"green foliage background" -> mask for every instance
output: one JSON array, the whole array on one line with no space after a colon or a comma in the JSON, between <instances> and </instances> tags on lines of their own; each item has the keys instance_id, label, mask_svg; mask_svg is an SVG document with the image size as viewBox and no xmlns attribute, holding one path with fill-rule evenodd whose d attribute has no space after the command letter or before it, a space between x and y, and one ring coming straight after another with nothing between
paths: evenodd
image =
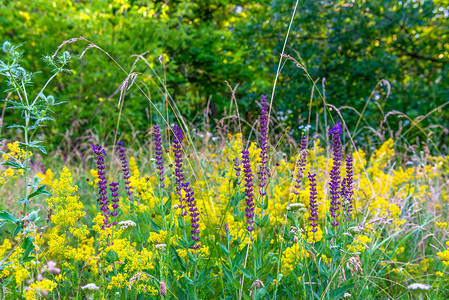
<instances>
[{"instance_id":1,"label":"green foliage background","mask_svg":"<svg viewBox=\"0 0 449 300\"><path fill-rule=\"evenodd\" d=\"M62 0L0 0L0 34L3 39L21 45L26 57L24 64L30 71L43 70L36 78L36 86L41 86L46 77L42 55L52 53L62 41L81 36L91 40L112 55L128 71L136 58L131 54L142 54L158 74L163 77L164 70L157 58L162 54L166 56L168 89L182 113L195 124L201 124L205 116L202 112L210 98L210 117L213 122L228 113L231 95L225 79L234 87L238 83L236 95L241 113L251 121L260 94L270 94L295 1L232 1L222 0L170 1L116 0L112 1ZM381 122L387 112L396 110L406 113L412 118L425 114L449 101L449 0L401 1L326 1L302 0L299 5L285 52L302 63L320 88L325 77L326 101L336 106L351 106L360 112L374 89L373 101L364 112L364 124L375 126ZM68 135L75 144L91 132L105 139L109 139L119 116L117 89L127 76L96 49L89 49L83 58L72 63L73 75L60 76L51 88L56 100L68 102L56 108L57 124L46 129L55 148ZM282 70L274 101L274 108L288 116L284 123L299 132L298 128L307 117L312 84L292 62L287 61ZM144 136L156 115L148 101L136 88L131 88L126 97L120 129L126 139L131 140L135 134ZM445 141L447 134L443 129L449 127L449 112L444 108L422 122L423 131L413 130L404 138L413 139L416 135L436 131L432 138L437 142ZM140 62L135 71L145 73L137 78L147 85L153 102L164 108L164 96L152 82L156 80L149 67ZM348 108L342 112L349 126L355 126L358 115ZM72 53L80 54L89 44L81 42L64 46ZM393 130L410 124L396 120L391 123ZM391 91L387 99L388 84L376 85L382 78L390 81ZM317 111L323 107L316 92L314 98Z\"/></svg>"}]
</instances>

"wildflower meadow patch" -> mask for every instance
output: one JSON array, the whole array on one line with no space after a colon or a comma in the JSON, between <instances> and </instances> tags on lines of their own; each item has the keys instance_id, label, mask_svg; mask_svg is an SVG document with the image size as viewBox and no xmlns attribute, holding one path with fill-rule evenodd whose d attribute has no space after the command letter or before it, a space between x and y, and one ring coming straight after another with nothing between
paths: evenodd
<instances>
[{"instance_id":1,"label":"wildflower meadow patch","mask_svg":"<svg viewBox=\"0 0 449 300\"><path fill-rule=\"evenodd\" d=\"M2 141L2 157L0 215L0 299L355 299L449 299L449 242L446 204L448 200L448 157L426 149L413 155L403 154L398 140L383 134L376 143L355 143L353 130L347 126L340 110L327 103L324 96L315 123L310 119L296 140L290 133L290 128L279 129L273 118L273 98L265 94L257 96L258 115L254 123L241 124L244 119L237 115L225 130L199 130L180 114L167 89L160 88L165 111L155 104L158 118L149 120L148 133L144 141L122 139L119 131L120 119L111 139L88 139L78 159L59 159L47 150L39 129L52 124L54 107L61 104L46 92L46 87L69 73L74 57L62 48L77 42L89 42L82 55L94 48L111 58L110 53L81 37L64 42L53 55L43 58L54 70L36 95L28 91L35 74L22 68L22 50L8 42L3 43L0 74L5 78L7 97L4 101L5 108L18 114L17 123L1 125L15 132L15 138ZM131 87L137 87L152 105L154 99L145 93L137 79L140 74L129 71L119 90L121 108Z\"/></svg>"}]
</instances>

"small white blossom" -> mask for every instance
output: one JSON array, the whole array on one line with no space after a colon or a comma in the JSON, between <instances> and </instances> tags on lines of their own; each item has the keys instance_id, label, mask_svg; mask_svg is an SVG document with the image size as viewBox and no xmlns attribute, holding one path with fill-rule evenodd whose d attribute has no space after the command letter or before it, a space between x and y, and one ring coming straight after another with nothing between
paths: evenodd
<instances>
[{"instance_id":1,"label":"small white blossom","mask_svg":"<svg viewBox=\"0 0 449 300\"><path fill-rule=\"evenodd\" d=\"M166 244L158 244L155 246L158 251L164 252L166 249Z\"/></svg>"},{"instance_id":2,"label":"small white blossom","mask_svg":"<svg viewBox=\"0 0 449 300\"><path fill-rule=\"evenodd\" d=\"M414 284L410 284L407 288L410 290L428 290L432 287L430 285L419 283L412 283Z\"/></svg>"},{"instance_id":3,"label":"small white blossom","mask_svg":"<svg viewBox=\"0 0 449 300\"><path fill-rule=\"evenodd\" d=\"M288 205L287 210L293 212L305 212L306 210L304 204L300 203L292 203Z\"/></svg>"},{"instance_id":4,"label":"small white blossom","mask_svg":"<svg viewBox=\"0 0 449 300\"><path fill-rule=\"evenodd\" d=\"M348 230L352 233L359 233L363 231L364 229L364 227L360 226L355 226L353 227L349 227Z\"/></svg>"},{"instance_id":5,"label":"small white blossom","mask_svg":"<svg viewBox=\"0 0 449 300\"><path fill-rule=\"evenodd\" d=\"M119 227L123 230L127 229L129 227L136 227L136 223L130 220L125 220L127 221L122 221L117 224L121 226Z\"/></svg>"},{"instance_id":6,"label":"small white blossom","mask_svg":"<svg viewBox=\"0 0 449 300\"><path fill-rule=\"evenodd\" d=\"M96 286L97 285L93 283L89 283L82 287L83 291L84 289L93 290L99 290L99 288L100 287Z\"/></svg>"},{"instance_id":7,"label":"small white blossom","mask_svg":"<svg viewBox=\"0 0 449 300\"><path fill-rule=\"evenodd\" d=\"M351 297L351 294L347 293L344 293L343 298Z\"/></svg>"}]
</instances>

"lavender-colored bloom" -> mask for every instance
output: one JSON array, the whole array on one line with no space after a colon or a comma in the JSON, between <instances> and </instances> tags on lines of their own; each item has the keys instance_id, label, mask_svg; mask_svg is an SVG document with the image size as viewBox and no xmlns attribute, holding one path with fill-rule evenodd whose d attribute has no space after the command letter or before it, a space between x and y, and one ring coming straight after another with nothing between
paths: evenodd
<instances>
[{"instance_id":1,"label":"lavender-colored bloom","mask_svg":"<svg viewBox=\"0 0 449 300\"><path fill-rule=\"evenodd\" d=\"M253 189L253 176L249 158L249 151L245 149L242 153L242 160L244 172L245 188L245 198L247 207L245 209L248 227L247 226L247 230L251 233L254 229L253 225L254 221L254 209L255 209Z\"/></svg>"},{"instance_id":2,"label":"lavender-colored bloom","mask_svg":"<svg viewBox=\"0 0 449 300\"><path fill-rule=\"evenodd\" d=\"M184 190L186 193L185 198L186 196L186 201L188 205L191 219L191 227L193 228L191 231L191 237L194 242L194 244L190 247L193 249L197 249L201 246L200 245L196 243L199 241L199 215L196 202L194 196L193 198L194 193L192 189L189 187L189 183L188 182L184 183Z\"/></svg>"},{"instance_id":3,"label":"lavender-colored bloom","mask_svg":"<svg viewBox=\"0 0 449 300\"><path fill-rule=\"evenodd\" d=\"M309 217L310 223L311 228L312 226L311 232L315 232L317 231L318 221L318 205L316 201L317 197L317 193L316 184L317 186L316 179L316 174L311 174L310 171L308 174L308 178L310 182L310 197L309 201L310 211L310 219Z\"/></svg>"},{"instance_id":4,"label":"lavender-colored bloom","mask_svg":"<svg viewBox=\"0 0 449 300\"><path fill-rule=\"evenodd\" d=\"M112 218L113 216L113 222L109 225L112 226L113 226L117 224L115 221L115 218L118 214L117 210L119 207L118 203L119 201L118 195L119 197L118 191L119 187L118 189L119 184L115 182L112 182L108 185L110 186L111 198L111 202L113 202L112 207L113 211L108 213Z\"/></svg>"},{"instance_id":5,"label":"lavender-colored bloom","mask_svg":"<svg viewBox=\"0 0 449 300\"><path fill-rule=\"evenodd\" d=\"M338 226L338 222L337 220L339 207L340 203L339 198L340 200L340 169L342 157L342 149L341 144L340 137L342 130L339 122L333 126L330 132L332 139L333 165L330 174L330 188L331 208L330 206L331 217L335 219L332 223L332 226Z\"/></svg>"},{"instance_id":6,"label":"lavender-colored bloom","mask_svg":"<svg viewBox=\"0 0 449 300\"><path fill-rule=\"evenodd\" d=\"M303 135L301 138L301 144L300 142L301 147L301 151L305 151L303 150L307 149L307 136Z\"/></svg>"},{"instance_id":7,"label":"lavender-colored bloom","mask_svg":"<svg viewBox=\"0 0 449 300\"><path fill-rule=\"evenodd\" d=\"M349 222L353 208L353 193L354 195L353 188L353 160L352 156L349 156L346 160L346 176L343 181L345 183L342 183L344 187L344 195L343 197L345 205L345 214L347 217L347 219Z\"/></svg>"},{"instance_id":8,"label":"lavender-colored bloom","mask_svg":"<svg viewBox=\"0 0 449 300\"><path fill-rule=\"evenodd\" d=\"M184 178L182 166L183 161L182 156L182 146L181 144L183 137L182 129L175 123L173 130L175 135L173 142L173 148L172 150L174 154L175 158L175 175L176 193L178 194L180 203L179 207L181 208L181 216L184 216L188 213L184 211L185 205L183 205L183 200L182 193Z\"/></svg>"},{"instance_id":9,"label":"lavender-colored bloom","mask_svg":"<svg viewBox=\"0 0 449 300\"><path fill-rule=\"evenodd\" d=\"M340 196L343 201L342 200L341 207L343 212L346 212L346 204L345 200L346 194L347 193L346 190L347 183L346 182L346 178L343 178L341 182L341 187Z\"/></svg>"},{"instance_id":10,"label":"lavender-colored bloom","mask_svg":"<svg viewBox=\"0 0 449 300\"><path fill-rule=\"evenodd\" d=\"M226 223L225 222L224 227L225 231L228 236L230 234L228 224Z\"/></svg>"},{"instance_id":11,"label":"lavender-colored bloom","mask_svg":"<svg viewBox=\"0 0 449 300\"><path fill-rule=\"evenodd\" d=\"M261 95L261 102L260 109L261 109L260 116L260 134L259 138L261 151L260 154L260 168L258 173L258 177L260 190L259 192L261 196L266 195L266 192L264 188L267 182L268 156L268 136L269 114L269 106L266 95Z\"/></svg>"},{"instance_id":12,"label":"lavender-colored bloom","mask_svg":"<svg viewBox=\"0 0 449 300\"><path fill-rule=\"evenodd\" d=\"M302 178L304 177L304 172L306 164L307 158L307 138L306 136L302 136L301 141L301 150L300 157L298 163L298 168L296 176L294 194L299 195L299 192L301 185Z\"/></svg>"},{"instance_id":13,"label":"lavender-colored bloom","mask_svg":"<svg viewBox=\"0 0 449 300\"><path fill-rule=\"evenodd\" d=\"M134 200L132 199L134 198L130 197L133 194L129 179L131 177L129 167L128 161L126 157L125 150L123 147L123 142L120 142L116 145L118 145L119 157L121 162L123 175L125 184L125 189L127 193L128 199L130 201Z\"/></svg>"},{"instance_id":14,"label":"lavender-colored bloom","mask_svg":"<svg viewBox=\"0 0 449 300\"><path fill-rule=\"evenodd\" d=\"M100 179L98 183L99 185L99 197L96 202L101 206L101 211L103 212L104 220L104 224L102 227L103 230L109 224L108 220L108 209L109 211L108 205L109 203L107 195L107 184L104 157L105 159L105 152L102 146L98 146L92 145L94 153L97 155L97 166L98 178Z\"/></svg>"},{"instance_id":15,"label":"lavender-colored bloom","mask_svg":"<svg viewBox=\"0 0 449 300\"><path fill-rule=\"evenodd\" d=\"M165 178L164 174L163 157L162 139L161 138L160 128L157 124L154 127L154 139L155 145L156 163L158 171L159 179L159 185L161 188L165 187Z\"/></svg>"},{"instance_id":16,"label":"lavender-colored bloom","mask_svg":"<svg viewBox=\"0 0 449 300\"><path fill-rule=\"evenodd\" d=\"M235 169L237 179L239 179L241 170L240 165L238 158L234 158L233 160L234 164L234 171ZM239 180L237 180L237 184L239 184Z\"/></svg>"}]
</instances>

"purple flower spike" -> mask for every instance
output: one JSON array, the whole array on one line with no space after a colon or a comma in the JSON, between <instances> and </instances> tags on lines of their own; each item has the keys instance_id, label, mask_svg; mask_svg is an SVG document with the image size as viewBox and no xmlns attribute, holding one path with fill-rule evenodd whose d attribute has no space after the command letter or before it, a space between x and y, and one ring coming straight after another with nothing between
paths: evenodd
<instances>
[{"instance_id":1,"label":"purple flower spike","mask_svg":"<svg viewBox=\"0 0 449 300\"><path fill-rule=\"evenodd\" d=\"M340 137L342 130L339 122L333 126L330 132L332 139L333 165L330 174L330 191L331 205L330 209L331 217L335 219L332 223L332 226L338 226L338 220L337 222L338 213L340 202L340 190L339 192L340 184L340 169L342 157L342 149L341 144Z\"/></svg>"},{"instance_id":2,"label":"purple flower spike","mask_svg":"<svg viewBox=\"0 0 449 300\"><path fill-rule=\"evenodd\" d=\"M302 136L301 141L301 150L300 157L298 163L298 168L296 176L295 184L295 188L293 192L295 195L299 195L299 191L301 187L302 178L304 177L304 172L307 160L307 153L308 155L307 148L307 138L306 136Z\"/></svg>"},{"instance_id":3,"label":"purple flower spike","mask_svg":"<svg viewBox=\"0 0 449 300\"><path fill-rule=\"evenodd\" d=\"M301 151L305 151L303 150L307 149L307 136L303 135L301 138Z\"/></svg>"},{"instance_id":4,"label":"purple flower spike","mask_svg":"<svg viewBox=\"0 0 449 300\"><path fill-rule=\"evenodd\" d=\"M309 171L308 176L308 178L310 182L310 197L309 201L310 211L310 219L309 217L310 223L311 228L312 226L311 232L315 232L317 231L318 221L318 205L316 201L317 197L317 193L316 184L317 186L316 179L316 174L311 174Z\"/></svg>"},{"instance_id":5,"label":"purple flower spike","mask_svg":"<svg viewBox=\"0 0 449 300\"><path fill-rule=\"evenodd\" d=\"M109 183L111 195L111 202L113 202L112 209L114 210L108 214L113 217L113 221L111 224L111 226L113 226L117 224L115 221L115 218L118 214L117 210L119 207L118 203L119 201L118 195L119 197L118 191L119 187L118 189L119 184L115 182Z\"/></svg>"},{"instance_id":6,"label":"purple flower spike","mask_svg":"<svg viewBox=\"0 0 449 300\"><path fill-rule=\"evenodd\" d=\"M260 190L259 192L261 196L266 195L265 187L267 182L268 156L268 136L269 106L266 95L261 95L261 101L260 110L261 108L260 117L260 134L259 138L261 151L260 154L260 168L258 173L258 177Z\"/></svg>"},{"instance_id":7,"label":"purple flower spike","mask_svg":"<svg viewBox=\"0 0 449 300\"><path fill-rule=\"evenodd\" d=\"M249 151L245 149L242 153L242 160L244 172L245 188L245 198L247 207L245 209L248 227L247 226L247 230L251 233L254 229L253 225L254 221L254 209L255 209L253 189L253 176L249 158Z\"/></svg>"},{"instance_id":8,"label":"purple flower spike","mask_svg":"<svg viewBox=\"0 0 449 300\"><path fill-rule=\"evenodd\" d=\"M164 189L165 185L164 167L163 164L163 152L161 135L160 131L160 127L156 124L154 127L154 137L155 145L156 163L158 171L159 183L160 181L159 186Z\"/></svg>"},{"instance_id":9,"label":"purple flower spike","mask_svg":"<svg viewBox=\"0 0 449 300\"><path fill-rule=\"evenodd\" d=\"M107 195L107 184L104 157L105 159L105 151L102 146L96 146L92 144L93 150L97 157L97 169L99 181L99 197L96 202L101 206L100 210L103 212L104 220L104 224L101 229L107 228L109 223L108 220L108 205L109 203Z\"/></svg>"},{"instance_id":10,"label":"purple flower spike","mask_svg":"<svg viewBox=\"0 0 449 300\"><path fill-rule=\"evenodd\" d=\"M353 160L352 156L349 156L346 160L346 176L344 179L344 187L345 193L343 197L346 209L345 212L348 222L350 219L353 208L353 193L354 195L353 188Z\"/></svg>"},{"instance_id":11,"label":"purple flower spike","mask_svg":"<svg viewBox=\"0 0 449 300\"><path fill-rule=\"evenodd\" d=\"M184 178L182 166L183 161L182 156L182 144L181 144L183 137L182 129L175 123L173 130L175 135L173 142L173 148L172 150L174 154L175 158L175 176L176 192L179 197L181 212L181 216L184 216L188 213L184 211L185 205L183 205L183 200L182 193Z\"/></svg>"},{"instance_id":12,"label":"purple flower spike","mask_svg":"<svg viewBox=\"0 0 449 300\"><path fill-rule=\"evenodd\" d=\"M230 234L228 224L226 223L225 222L224 227L225 231L228 236Z\"/></svg>"},{"instance_id":13,"label":"purple flower spike","mask_svg":"<svg viewBox=\"0 0 449 300\"><path fill-rule=\"evenodd\" d=\"M189 183L188 182L184 184L184 190L186 193L186 201L188 204L191 220L191 227L193 228L191 231L191 238L194 242L194 243L191 247L192 249L196 249L200 248L200 245L198 244L199 240L199 215L196 202L194 197L194 193L192 189L189 187Z\"/></svg>"},{"instance_id":14,"label":"purple flower spike","mask_svg":"<svg viewBox=\"0 0 449 300\"><path fill-rule=\"evenodd\" d=\"M237 180L237 184L241 183L239 181L239 179L241 170L240 165L238 158L234 158L233 160L234 164L234 169L236 173Z\"/></svg>"},{"instance_id":15,"label":"purple flower spike","mask_svg":"<svg viewBox=\"0 0 449 300\"><path fill-rule=\"evenodd\" d=\"M128 198L129 201L132 201L134 199L130 196L133 194L129 179L131 177L129 169L128 161L126 157L125 150L123 147L123 142L120 142L116 145L118 145L119 157L121 162L123 175L124 180L125 184L125 188Z\"/></svg>"}]
</instances>

